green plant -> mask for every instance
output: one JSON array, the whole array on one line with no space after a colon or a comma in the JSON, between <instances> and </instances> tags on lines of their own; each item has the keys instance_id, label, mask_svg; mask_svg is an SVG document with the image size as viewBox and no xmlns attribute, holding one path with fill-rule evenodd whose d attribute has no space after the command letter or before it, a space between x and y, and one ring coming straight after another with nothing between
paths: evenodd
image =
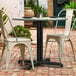
<instances>
[{"instance_id":1,"label":"green plant","mask_svg":"<svg viewBox=\"0 0 76 76\"><path fill-rule=\"evenodd\" d=\"M24 7L29 7L34 8L34 7L36 4L39 5L39 1L37 0L24 0Z\"/></svg>"},{"instance_id":2,"label":"green plant","mask_svg":"<svg viewBox=\"0 0 76 76\"><path fill-rule=\"evenodd\" d=\"M35 13L37 13L38 12L43 14L43 16L46 16L47 14L47 10L42 7L43 6L35 5L34 8L33 8Z\"/></svg>"},{"instance_id":3,"label":"green plant","mask_svg":"<svg viewBox=\"0 0 76 76\"><path fill-rule=\"evenodd\" d=\"M48 16L48 13L46 9L42 8L43 17L44 16Z\"/></svg>"},{"instance_id":4,"label":"green plant","mask_svg":"<svg viewBox=\"0 0 76 76\"><path fill-rule=\"evenodd\" d=\"M15 36L14 33L14 32L15 31L15 32L18 38L19 37L26 37L31 39L31 34L29 30L29 29L24 28L23 26L18 25L13 28L15 30L14 31L13 32L13 30L8 34L11 36Z\"/></svg>"},{"instance_id":5,"label":"green plant","mask_svg":"<svg viewBox=\"0 0 76 76\"><path fill-rule=\"evenodd\" d=\"M64 8L68 9L72 8L70 9L76 9L76 2L72 1L71 0L70 4L65 4Z\"/></svg>"},{"instance_id":6,"label":"green plant","mask_svg":"<svg viewBox=\"0 0 76 76\"><path fill-rule=\"evenodd\" d=\"M43 6L35 5L33 9L34 9L35 16L37 17L41 14L39 13L42 13L43 10L42 7Z\"/></svg>"},{"instance_id":7,"label":"green plant","mask_svg":"<svg viewBox=\"0 0 76 76\"><path fill-rule=\"evenodd\" d=\"M41 12L43 16L47 16L48 14L47 10L42 7L43 6L35 5L33 9L35 14L35 16L39 15Z\"/></svg>"},{"instance_id":8,"label":"green plant","mask_svg":"<svg viewBox=\"0 0 76 76\"><path fill-rule=\"evenodd\" d=\"M34 6L35 5L33 0L27 0L29 1L25 0L24 1L24 7L29 7L33 8Z\"/></svg>"},{"instance_id":9,"label":"green plant","mask_svg":"<svg viewBox=\"0 0 76 76\"><path fill-rule=\"evenodd\" d=\"M34 11L35 12L37 13L38 12L42 13L42 9L43 11L42 6L36 5L35 4Z\"/></svg>"}]
</instances>

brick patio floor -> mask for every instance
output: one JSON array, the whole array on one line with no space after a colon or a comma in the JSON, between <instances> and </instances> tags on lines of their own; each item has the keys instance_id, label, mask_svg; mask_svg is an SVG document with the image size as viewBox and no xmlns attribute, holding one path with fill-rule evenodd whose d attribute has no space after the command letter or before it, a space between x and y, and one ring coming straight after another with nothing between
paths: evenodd
<instances>
[{"instance_id":1,"label":"brick patio floor","mask_svg":"<svg viewBox=\"0 0 76 76\"><path fill-rule=\"evenodd\" d=\"M25 70L17 63L20 58L20 52L18 47L17 46L13 48L12 52L11 61L10 63L8 72L5 72L5 67L3 67L5 64L5 56L6 58L5 53L3 59L3 60L1 64L2 68L0 68L0 76L76 76L76 61L74 61L74 56L70 45L68 41L66 45L65 43L65 48L63 54L62 62L64 66L63 68L49 67L40 67L42 66L35 67L35 70ZM47 53L46 52L46 57L48 57L52 60L50 61L55 61L59 62L59 59L57 47L57 43L55 42L56 43L52 43L52 47L51 48L51 43L48 44ZM36 48L37 50L36 45L36 29L32 29L30 30L32 34L33 43L32 41L32 47L34 59L36 59ZM50 29L45 28L43 31L44 35L43 34L44 39L43 44L44 42L43 49L45 49L45 42L47 33L53 33L51 32L55 30L48 28ZM76 54L76 36L72 36L71 38L72 38L73 43L75 51L75 56ZM25 59L29 59L29 55L28 50L26 47L25 55ZM74 35L76 34L76 33L75 29L72 33ZM63 32L64 29L57 29L60 30ZM0 54L1 56L1 51L2 47L0 49Z\"/></svg>"}]
</instances>

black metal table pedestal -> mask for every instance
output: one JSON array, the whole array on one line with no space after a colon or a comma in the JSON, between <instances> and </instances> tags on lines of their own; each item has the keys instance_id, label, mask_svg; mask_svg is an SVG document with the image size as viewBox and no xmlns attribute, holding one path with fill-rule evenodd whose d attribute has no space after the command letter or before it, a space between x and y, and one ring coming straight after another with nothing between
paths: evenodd
<instances>
[{"instance_id":1,"label":"black metal table pedestal","mask_svg":"<svg viewBox=\"0 0 76 76\"><path fill-rule=\"evenodd\" d=\"M37 21L37 60L38 61L34 60L34 65L37 66L50 66L59 67L63 67L63 64L61 63L55 62L51 62L50 59L43 59L43 28L42 21ZM31 67L31 63L30 60L25 60L24 62L28 64L29 64L28 69L31 69L32 65ZM20 63L22 61L20 60L17 62Z\"/></svg>"},{"instance_id":2,"label":"black metal table pedestal","mask_svg":"<svg viewBox=\"0 0 76 76\"><path fill-rule=\"evenodd\" d=\"M42 63L41 61L41 63L36 61L35 59L34 61L34 65L35 67L40 66L48 67L46 66L50 67L54 67L58 68L56 67L61 68L63 67L63 64L62 63L54 62L50 62L50 60L48 59L44 59ZM25 65L24 64L25 68L29 70L32 69L32 65L30 60L24 60L25 64ZM18 63L21 64L22 64L22 60L19 60ZM27 64L28 66L27 68L26 66Z\"/></svg>"}]
</instances>

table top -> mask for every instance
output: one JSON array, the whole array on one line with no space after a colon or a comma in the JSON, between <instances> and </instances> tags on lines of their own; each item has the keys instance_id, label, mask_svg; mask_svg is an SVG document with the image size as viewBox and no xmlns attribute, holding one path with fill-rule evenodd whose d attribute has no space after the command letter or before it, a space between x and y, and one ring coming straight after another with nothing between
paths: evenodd
<instances>
[{"instance_id":1,"label":"table top","mask_svg":"<svg viewBox=\"0 0 76 76\"><path fill-rule=\"evenodd\" d=\"M27 17L23 18L24 17L20 18L22 17L18 17L16 18L12 18L13 20L26 21L44 21L53 20L57 21L55 20L66 20L66 18L62 17L39 17L41 18L36 17L32 17L28 18L30 17L25 18Z\"/></svg>"}]
</instances>

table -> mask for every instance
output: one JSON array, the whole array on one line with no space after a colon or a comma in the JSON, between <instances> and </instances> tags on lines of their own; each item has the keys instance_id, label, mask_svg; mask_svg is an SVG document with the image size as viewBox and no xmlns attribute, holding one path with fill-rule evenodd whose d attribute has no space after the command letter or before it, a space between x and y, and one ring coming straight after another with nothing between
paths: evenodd
<instances>
[{"instance_id":1,"label":"table","mask_svg":"<svg viewBox=\"0 0 76 76\"><path fill-rule=\"evenodd\" d=\"M49 58L47 59L43 59L43 27L42 22L45 21L54 20L52 21L61 20L66 20L66 18L59 17L55 18L51 17L42 17L40 18L34 17L30 18L13 18L13 20L24 21L36 21L37 23L37 59L38 60L34 61L34 65L36 66L40 66L44 65L48 66L52 65L56 65L58 67L63 67L63 64L61 63L55 62L51 62ZM25 60L26 63L30 61L29 60Z\"/></svg>"}]
</instances>

